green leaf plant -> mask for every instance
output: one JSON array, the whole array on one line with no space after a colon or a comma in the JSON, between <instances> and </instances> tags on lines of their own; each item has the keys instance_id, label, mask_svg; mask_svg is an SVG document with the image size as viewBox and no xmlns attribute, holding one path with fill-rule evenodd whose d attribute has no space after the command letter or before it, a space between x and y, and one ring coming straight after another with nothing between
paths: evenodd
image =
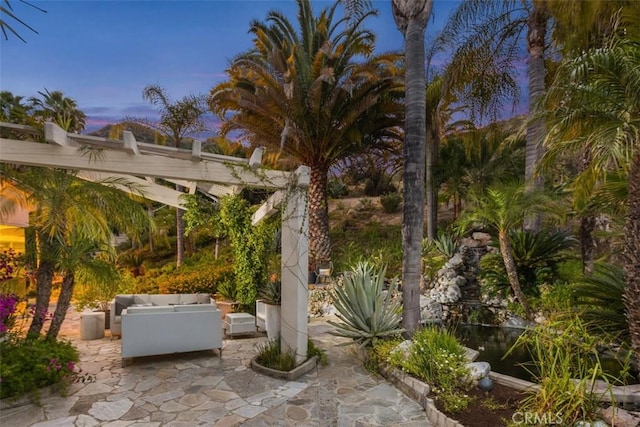
<instances>
[{"instance_id":1,"label":"green leaf plant","mask_svg":"<svg viewBox=\"0 0 640 427\"><path fill-rule=\"evenodd\" d=\"M396 297L397 285L395 279L385 291L385 278L386 268L382 267L378 271L373 264L368 262L359 262L345 275L343 285L334 287L333 302L337 312L337 317L343 322L327 322L337 329L330 332L334 335L351 338L363 347L369 345L374 338L389 337L405 332L400 326L401 316L401 299Z\"/></svg>"}]
</instances>

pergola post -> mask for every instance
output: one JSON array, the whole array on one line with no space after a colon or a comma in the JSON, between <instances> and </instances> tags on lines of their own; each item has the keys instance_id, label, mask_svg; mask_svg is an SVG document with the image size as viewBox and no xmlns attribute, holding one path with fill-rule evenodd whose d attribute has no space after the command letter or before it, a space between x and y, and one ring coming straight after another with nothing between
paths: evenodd
<instances>
[{"instance_id":1,"label":"pergola post","mask_svg":"<svg viewBox=\"0 0 640 427\"><path fill-rule=\"evenodd\" d=\"M303 362L307 356L308 328L308 311L307 307L308 291L308 217L306 213L307 203L307 186L295 186L290 188L285 198L282 213L282 242L281 246L282 292L281 327L281 348L282 352L291 351L295 353L297 363ZM301 167L296 171L297 181L308 183L309 171L307 167Z\"/></svg>"}]
</instances>

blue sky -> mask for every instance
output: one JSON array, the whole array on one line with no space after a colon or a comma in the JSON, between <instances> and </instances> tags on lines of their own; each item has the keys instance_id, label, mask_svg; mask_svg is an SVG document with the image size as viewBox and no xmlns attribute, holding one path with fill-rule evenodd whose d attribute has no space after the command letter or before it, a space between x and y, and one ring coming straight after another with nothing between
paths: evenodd
<instances>
[{"instance_id":1,"label":"blue sky","mask_svg":"<svg viewBox=\"0 0 640 427\"><path fill-rule=\"evenodd\" d=\"M44 89L59 90L75 100L88 117L88 132L120 120L125 116L154 117L154 109L142 100L141 89L150 84L160 84L174 100L191 93L208 93L213 86L225 78L224 70L235 55L251 47L250 22L254 19L262 20L270 9L280 10L295 22L296 6L293 0L212 0L190 1L183 0L111 1L30 1L47 12L42 13L16 0L11 0L16 14L40 33L36 34L15 24L27 44L14 37L0 42L0 88L25 97L35 96ZM378 17L369 19L367 26L377 33L377 48L380 52L402 49L403 40L393 21L390 0L372 2L380 13ZM426 39L433 38L458 2L436 0ZM317 11L331 2L317 0L312 3Z\"/></svg>"}]
</instances>

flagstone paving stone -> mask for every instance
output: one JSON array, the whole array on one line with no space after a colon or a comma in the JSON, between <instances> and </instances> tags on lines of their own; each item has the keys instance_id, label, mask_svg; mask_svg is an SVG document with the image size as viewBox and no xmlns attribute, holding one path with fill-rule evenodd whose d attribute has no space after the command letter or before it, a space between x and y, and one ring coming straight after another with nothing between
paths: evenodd
<instances>
[{"instance_id":1,"label":"flagstone paving stone","mask_svg":"<svg viewBox=\"0 0 640 427\"><path fill-rule=\"evenodd\" d=\"M327 334L331 327L323 322L314 321L309 325L310 336L328 355L329 365L314 370L294 381L274 379L256 373L248 367L260 344L266 341L265 336L224 340L222 358L216 350L158 357L137 358L123 369L120 356L120 339L106 338L88 341L80 341L79 314L71 309L61 329L60 338L71 340L80 353L80 367L95 378L95 382L70 384L66 398L53 393L43 393L40 406L30 403L8 408L4 401L0 411L0 426L77 427L180 427L207 426L290 427L354 427L381 426L430 427L426 415L420 406L379 377L375 377L364 368L352 346L344 346L346 340Z\"/></svg>"}]
</instances>

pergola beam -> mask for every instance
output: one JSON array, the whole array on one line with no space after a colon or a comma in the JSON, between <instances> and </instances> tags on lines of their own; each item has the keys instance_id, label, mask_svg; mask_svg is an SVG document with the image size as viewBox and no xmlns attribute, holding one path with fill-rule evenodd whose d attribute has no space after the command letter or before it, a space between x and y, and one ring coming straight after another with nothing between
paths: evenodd
<instances>
[{"instance_id":1,"label":"pergola beam","mask_svg":"<svg viewBox=\"0 0 640 427\"><path fill-rule=\"evenodd\" d=\"M133 195L138 196L180 209L185 209L184 204L180 197L183 193L167 187L162 186L134 176L85 171L80 171L77 175L78 178L93 182L97 182L103 185L115 188Z\"/></svg>"},{"instance_id":2,"label":"pergola beam","mask_svg":"<svg viewBox=\"0 0 640 427\"><path fill-rule=\"evenodd\" d=\"M134 172L138 175L161 178L197 181L271 189L277 189L286 186L289 180L290 173L281 171L265 170L252 171L247 166L234 164L223 164L219 162L209 162L204 160L197 162L161 156L141 155L137 156L123 151L104 150L84 151L77 147L59 146L0 138L0 150L3 162L26 165L58 168L124 174Z\"/></svg>"}]
</instances>

